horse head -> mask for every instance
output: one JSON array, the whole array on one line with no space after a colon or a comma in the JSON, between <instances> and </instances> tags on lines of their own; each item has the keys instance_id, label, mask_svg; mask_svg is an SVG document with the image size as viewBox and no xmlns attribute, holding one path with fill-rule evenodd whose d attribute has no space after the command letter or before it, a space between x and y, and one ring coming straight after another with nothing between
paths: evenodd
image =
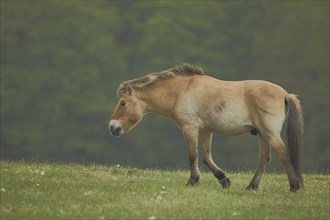
<instances>
[{"instance_id":1,"label":"horse head","mask_svg":"<svg viewBox=\"0 0 330 220\"><path fill-rule=\"evenodd\" d=\"M118 91L119 101L111 117L109 124L109 129L111 134L115 136L119 136L127 132L135 126L139 122L140 122L144 114L143 104L141 100L138 99L132 86L128 83L124 83L120 85Z\"/></svg>"}]
</instances>

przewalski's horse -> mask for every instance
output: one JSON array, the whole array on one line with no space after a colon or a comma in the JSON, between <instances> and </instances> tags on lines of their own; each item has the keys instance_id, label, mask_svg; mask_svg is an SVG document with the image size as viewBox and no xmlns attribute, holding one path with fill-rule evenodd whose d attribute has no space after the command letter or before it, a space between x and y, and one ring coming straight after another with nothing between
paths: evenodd
<instances>
[{"instance_id":1,"label":"przewalski's horse","mask_svg":"<svg viewBox=\"0 0 330 220\"><path fill-rule=\"evenodd\" d=\"M110 133L115 136L121 135L133 128L142 119L143 115L149 112L155 112L166 116L175 120L177 124L182 130L188 147L191 175L186 185L193 185L198 183L200 174L198 163L198 141L201 141L203 162L211 169L214 175L219 181L223 188L230 187L230 180L222 169L217 166L212 159L211 151L212 133L218 133L224 135L238 135L248 132L259 136L259 162L256 172L246 189L257 189L266 166L271 159L271 149L276 151L287 173L291 191L295 191L303 186L303 182L299 160L300 149L302 144L303 126L303 120L301 106L299 101L294 94L289 94L280 86L264 81L253 80L241 81L222 81L209 76L205 75L202 69L188 64L184 64L164 71L150 74L143 77L123 82L118 89L119 101L109 123ZM280 135L284 121L288 117L287 137L288 141L288 148L285 147Z\"/></svg>"}]
</instances>

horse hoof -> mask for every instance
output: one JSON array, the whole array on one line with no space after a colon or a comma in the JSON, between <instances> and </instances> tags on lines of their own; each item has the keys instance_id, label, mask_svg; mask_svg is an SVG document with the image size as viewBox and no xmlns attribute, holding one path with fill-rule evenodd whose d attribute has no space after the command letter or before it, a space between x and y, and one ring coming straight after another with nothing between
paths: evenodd
<instances>
[{"instance_id":1,"label":"horse hoof","mask_svg":"<svg viewBox=\"0 0 330 220\"><path fill-rule=\"evenodd\" d=\"M290 183L290 191L293 192L298 192L296 191L300 189L303 188L303 184L298 181L293 181L291 182Z\"/></svg>"},{"instance_id":2,"label":"horse hoof","mask_svg":"<svg viewBox=\"0 0 330 220\"><path fill-rule=\"evenodd\" d=\"M296 192L303 186L299 183L296 184L292 185L294 184L290 184L290 192Z\"/></svg>"},{"instance_id":3,"label":"horse hoof","mask_svg":"<svg viewBox=\"0 0 330 220\"><path fill-rule=\"evenodd\" d=\"M246 188L246 190L257 190L259 187L259 185L255 185L250 183Z\"/></svg>"},{"instance_id":4,"label":"horse hoof","mask_svg":"<svg viewBox=\"0 0 330 220\"><path fill-rule=\"evenodd\" d=\"M198 184L199 182L199 177L195 178L190 177L186 184L186 186L194 186Z\"/></svg>"},{"instance_id":5,"label":"horse hoof","mask_svg":"<svg viewBox=\"0 0 330 220\"><path fill-rule=\"evenodd\" d=\"M290 192L297 192L298 189L292 186L290 186Z\"/></svg>"},{"instance_id":6,"label":"horse hoof","mask_svg":"<svg viewBox=\"0 0 330 220\"><path fill-rule=\"evenodd\" d=\"M231 184L230 179L227 177L222 178L224 179L219 180L219 181L222 186L222 188L229 188Z\"/></svg>"}]
</instances>

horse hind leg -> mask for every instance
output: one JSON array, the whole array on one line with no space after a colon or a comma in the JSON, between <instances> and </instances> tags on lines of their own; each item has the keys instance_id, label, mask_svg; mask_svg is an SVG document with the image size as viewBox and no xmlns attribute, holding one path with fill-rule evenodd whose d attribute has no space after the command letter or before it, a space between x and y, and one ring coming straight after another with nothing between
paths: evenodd
<instances>
[{"instance_id":1,"label":"horse hind leg","mask_svg":"<svg viewBox=\"0 0 330 220\"><path fill-rule=\"evenodd\" d=\"M268 137L268 141L271 147L271 148L275 150L279 156L281 162L284 166L287 173L288 178L290 186L290 191L294 192L301 188L301 185L291 162L288 151L279 134L274 136L270 136Z\"/></svg>"},{"instance_id":2,"label":"horse hind leg","mask_svg":"<svg viewBox=\"0 0 330 220\"><path fill-rule=\"evenodd\" d=\"M213 160L211 152L212 138L212 133L206 132L207 133L200 132L199 137L202 145L203 155L203 162L210 168L214 175L216 177L223 188L227 188L231 185L230 180L226 175L225 172L216 165Z\"/></svg>"},{"instance_id":3,"label":"horse hind leg","mask_svg":"<svg viewBox=\"0 0 330 220\"><path fill-rule=\"evenodd\" d=\"M269 163L271 159L271 151L270 146L267 141L263 136L259 134L259 157L258 166L256 171L250 183L246 188L246 189L251 190L255 190L259 188L259 183L260 185L261 178L265 170L267 163Z\"/></svg>"}]
</instances>

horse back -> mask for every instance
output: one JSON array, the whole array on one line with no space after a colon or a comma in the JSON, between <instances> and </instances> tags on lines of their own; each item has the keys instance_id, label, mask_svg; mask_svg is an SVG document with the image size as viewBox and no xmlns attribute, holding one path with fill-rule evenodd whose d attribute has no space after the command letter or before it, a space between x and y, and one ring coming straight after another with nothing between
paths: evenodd
<instances>
[{"instance_id":1,"label":"horse back","mask_svg":"<svg viewBox=\"0 0 330 220\"><path fill-rule=\"evenodd\" d=\"M199 76L191 78L188 89L183 91L180 102L178 101L179 118L192 126L200 126L211 130L211 131L228 135L235 135L247 132L253 128L265 127L268 119L280 117L283 121L281 119L281 126L285 117L285 97L287 93L284 89L277 85L264 81L253 80L241 81L222 81L209 76Z\"/></svg>"}]
</instances>

